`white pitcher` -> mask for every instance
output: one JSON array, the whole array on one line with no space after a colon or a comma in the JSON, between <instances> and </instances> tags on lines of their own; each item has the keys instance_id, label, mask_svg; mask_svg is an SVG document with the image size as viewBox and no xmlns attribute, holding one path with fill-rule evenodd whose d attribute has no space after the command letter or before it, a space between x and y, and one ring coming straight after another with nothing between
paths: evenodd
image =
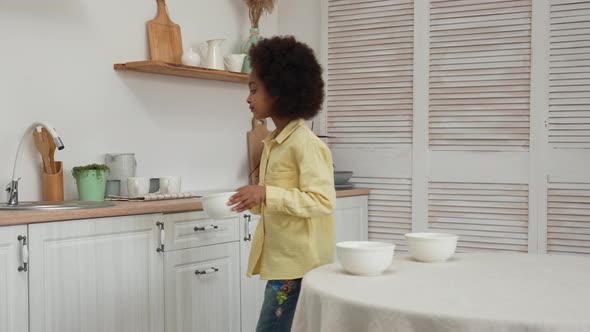
<instances>
[{"instance_id":1,"label":"white pitcher","mask_svg":"<svg viewBox=\"0 0 590 332\"><path fill-rule=\"evenodd\" d=\"M225 39L213 39L207 41L207 45L203 44L199 44L199 49L204 67L211 69L224 70L224 66L223 57L220 46Z\"/></svg>"}]
</instances>

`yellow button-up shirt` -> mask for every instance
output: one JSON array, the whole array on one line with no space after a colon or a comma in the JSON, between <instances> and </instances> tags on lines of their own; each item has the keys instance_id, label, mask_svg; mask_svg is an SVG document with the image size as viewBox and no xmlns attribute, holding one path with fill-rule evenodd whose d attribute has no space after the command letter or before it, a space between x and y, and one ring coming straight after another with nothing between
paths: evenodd
<instances>
[{"instance_id":1,"label":"yellow button-up shirt","mask_svg":"<svg viewBox=\"0 0 590 332\"><path fill-rule=\"evenodd\" d=\"M254 235L248 266L248 276L258 273L263 280L277 280L302 278L310 269L333 261L334 235L333 211L335 204L335 196L332 158L329 148L305 125L304 120L293 120L278 135L275 130L265 140L260 166L260 184L266 187L266 201L259 207L252 209L253 213L261 214L261 218Z\"/></svg>"}]
</instances>

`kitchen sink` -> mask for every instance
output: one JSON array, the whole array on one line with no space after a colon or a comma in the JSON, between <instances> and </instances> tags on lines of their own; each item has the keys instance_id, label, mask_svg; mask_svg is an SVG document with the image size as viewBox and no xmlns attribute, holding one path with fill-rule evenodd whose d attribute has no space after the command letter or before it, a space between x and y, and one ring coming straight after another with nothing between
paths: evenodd
<instances>
[{"instance_id":1,"label":"kitchen sink","mask_svg":"<svg viewBox=\"0 0 590 332\"><path fill-rule=\"evenodd\" d=\"M34 210L38 211L61 210L86 209L95 208L99 208L110 207L116 205L112 202L106 201L58 201L54 202L50 201L38 201L36 202L21 202L16 206L11 206L6 203L0 203L0 210L10 210L14 211L21 210Z\"/></svg>"}]
</instances>

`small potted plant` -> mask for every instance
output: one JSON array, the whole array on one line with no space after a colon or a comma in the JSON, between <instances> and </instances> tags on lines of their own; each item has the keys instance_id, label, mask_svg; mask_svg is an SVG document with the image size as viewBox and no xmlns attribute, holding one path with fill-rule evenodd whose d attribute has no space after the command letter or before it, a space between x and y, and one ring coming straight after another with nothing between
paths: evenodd
<instances>
[{"instance_id":1,"label":"small potted plant","mask_svg":"<svg viewBox=\"0 0 590 332\"><path fill-rule=\"evenodd\" d=\"M107 175L110 171L109 167L103 164L91 164L83 166L77 166L72 169L72 175L76 181L80 200L85 201L103 201L105 196L106 190Z\"/></svg>"}]
</instances>

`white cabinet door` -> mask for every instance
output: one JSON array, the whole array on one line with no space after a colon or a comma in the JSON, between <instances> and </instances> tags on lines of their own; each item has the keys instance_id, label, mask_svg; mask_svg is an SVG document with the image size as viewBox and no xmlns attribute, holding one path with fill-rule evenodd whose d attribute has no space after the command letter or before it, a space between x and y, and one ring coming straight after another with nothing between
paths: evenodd
<instances>
[{"instance_id":1,"label":"white cabinet door","mask_svg":"<svg viewBox=\"0 0 590 332\"><path fill-rule=\"evenodd\" d=\"M30 332L160 332L164 331L163 302L163 254L156 252L160 241L160 232L156 222L161 219L161 214L68 221L30 225Z\"/></svg>"},{"instance_id":2,"label":"white cabinet door","mask_svg":"<svg viewBox=\"0 0 590 332\"><path fill-rule=\"evenodd\" d=\"M336 202L336 206L334 214L335 224L335 236L336 242L347 241L366 241L368 238L368 228L367 224L368 214L368 198L365 194L364 196L357 196L337 198Z\"/></svg>"},{"instance_id":3,"label":"white cabinet door","mask_svg":"<svg viewBox=\"0 0 590 332\"><path fill-rule=\"evenodd\" d=\"M260 279L258 275L249 278L246 276L250 251L255 230L260 219L260 216L247 214L240 217L240 253L241 269L240 273L241 281L241 332L253 332L255 331L264 298L264 292L266 285L266 281Z\"/></svg>"},{"instance_id":4,"label":"white cabinet door","mask_svg":"<svg viewBox=\"0 0 590 332\"><path fill-rule=\"evenodd\" d=\"M165 256L166 332L191 332L195 331L220 332L234 332L240 330L239 273L239 242L234 242L166 252Z\"/></svg>"},{"instance_id":5,"label":"white cabinet door","mask_svg":"<svg viewBox=\"0 0 590 332\"><path fill-rule=\"evenodd\" d=\"M5 332L24 332L28 331L28 299L27 272L23 268L23 248L23 243L24 239L27 235L27 225L20 225L18 226L10 226L0 227L0 331Z\"/></svg>"}]
</instances>

